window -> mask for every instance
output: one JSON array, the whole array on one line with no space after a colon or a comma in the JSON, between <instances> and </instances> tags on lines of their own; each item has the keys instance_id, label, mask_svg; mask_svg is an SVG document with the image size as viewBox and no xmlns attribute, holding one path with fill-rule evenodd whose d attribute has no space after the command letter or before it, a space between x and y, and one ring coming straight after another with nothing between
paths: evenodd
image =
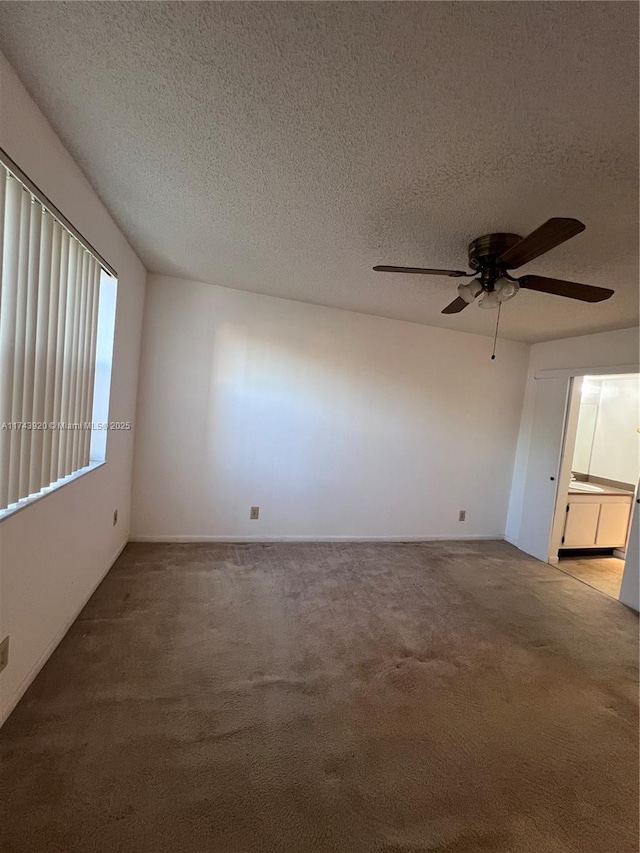
<instances>
[{"instance_id":1,"label":"window","mask_svg":"<svg viewBox=\"0 0 640 853\"><path fill-rule=\"evenodd\" d=\"M97 436L108 424L93 422L96 416L107 422L115 307L115 278L112 271L57 210L4 154L0 156L0 457L0 517L105 458L105 436Z\"/></svg>"}]
</instances>

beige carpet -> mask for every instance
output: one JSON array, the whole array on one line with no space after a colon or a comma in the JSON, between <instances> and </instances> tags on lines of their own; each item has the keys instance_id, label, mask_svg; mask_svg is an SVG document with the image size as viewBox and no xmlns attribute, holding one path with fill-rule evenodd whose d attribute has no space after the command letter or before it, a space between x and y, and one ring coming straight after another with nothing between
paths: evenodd
<instances>
[{"instance_id":1,"label":"beige carpet","mask_svg":"<svg viewBox=\"0 0 640 853\"><path fill-rule=\"evenodd\" d=\"M527 558L505 543L440 543L395 545L353 545L129 546L0 734L0 849L5 853L298 853L334 851L378 853L638 853L637 616L622 605L551 567Z\"/></svg>"}]
</instances>

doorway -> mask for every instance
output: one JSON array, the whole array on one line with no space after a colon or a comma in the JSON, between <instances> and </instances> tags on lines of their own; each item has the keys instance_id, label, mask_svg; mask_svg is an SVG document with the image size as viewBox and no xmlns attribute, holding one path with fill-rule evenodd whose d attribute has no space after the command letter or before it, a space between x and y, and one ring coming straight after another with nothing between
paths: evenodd
<instances>
[{"instance_id":1,"label":"doorway","mask_svg":"<svg viewBox=\"0 0 640 853\"><path fill-rule=\"evenodd\" d=\"M549 561L564 572L614 598L619 598L640 470L640 374L609 374L574 376L569 385L562 451L550 546Z\"/></svg>"},{"instance_id":2,"label":"doorway","mask_svg":"<svg viewBox=\"0 0 640 853\"><path fill-rule=\"evenodd\" d=\"M524 480L520 533L517 544L520 549L593 587L638 609L638 550L635 541L638 536L638 479L640 472L640 377L637 366L625 366L608 372L604 369L543 371L535 377L529 453Z\"/></svg>"}]
</instances>

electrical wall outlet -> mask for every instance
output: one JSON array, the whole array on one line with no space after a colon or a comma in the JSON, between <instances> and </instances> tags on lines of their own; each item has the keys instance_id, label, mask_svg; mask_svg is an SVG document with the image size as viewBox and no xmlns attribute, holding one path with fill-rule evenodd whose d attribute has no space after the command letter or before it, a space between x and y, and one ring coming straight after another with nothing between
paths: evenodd
<instances>
[{"instance_id":1,"label":"electrical wall outlet","mask_svg":"<svg viewBox=\"0 0 640 853\"><path fill-rule=\"evenodd\" d=\"M250 509L250 519L253 520L257 520L259 517L259 510L260 508L256 506L252 506Z\"/></svg>"},{"instance_id":2,"label":"electrical wall outlet","mask_svg":"<svg viewBox=\"0 0 640 853\"><path fill-rule=\"evenodd\" d=\"M464 522L466 519L466 510L460 510L459 513L459 520L460 522Z\"/></svg>"},{"instance_id":3,"label":"electrical wall outlet","mask_svg":"<svg viewBox=\"0 0 640 853\"><path fill-rule=\"evenodd\" d=\"M118 510L116 509L113 514L113 526L116 526L118 521Z\"/></svg>"},{"instance_id":4,"label":"electrical wall outlet","mask_svg":"<svg viewBox=\"0 0 640 853\"><path fill-rule=\"evenodd\" d=\"M0 672L8 665L9 653L9 636L6 636L0 644Z\"/></svg>"}]
</instances>

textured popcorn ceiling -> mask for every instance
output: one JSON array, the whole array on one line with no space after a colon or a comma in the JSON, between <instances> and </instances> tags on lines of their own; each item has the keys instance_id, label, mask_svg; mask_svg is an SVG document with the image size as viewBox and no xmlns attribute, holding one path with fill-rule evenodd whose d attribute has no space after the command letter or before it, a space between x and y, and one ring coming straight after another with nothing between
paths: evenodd
<instances>
[{"instance_id":1,"label":"textured popcorn ceiling","mask_svg":"<svg viewBox=\"0 0 640 853\"><path fill-rule=\"evenodd\" d=\"M241 289L463 330L492 334L496 314L471 307L459 315L444 317L439 310L456 295L454 279L378 274L370 270L375 263L465 268L468 241L496 229L525 234L551 216L576 216L587 224L586 232L521 270L615 288L612 300L595 306L524 291L503 309L503 337L534 341L635 325L638 320L638 8L636 3L507 2L409 3L260 3L6 2L0 4L0 46L150 270Z\"/></svg>"}]
</instances>

